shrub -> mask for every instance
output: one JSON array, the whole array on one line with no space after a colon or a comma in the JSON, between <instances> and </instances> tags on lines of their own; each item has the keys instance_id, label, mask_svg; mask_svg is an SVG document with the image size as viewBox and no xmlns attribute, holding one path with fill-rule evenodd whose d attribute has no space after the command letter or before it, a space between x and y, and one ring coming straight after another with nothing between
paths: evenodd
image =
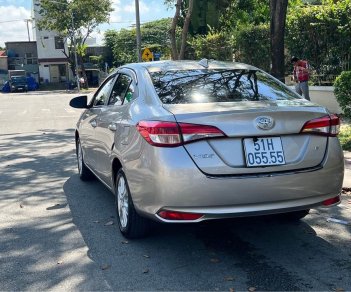
<instances>
[{"instance_id":1,"label":"shrub","mask_svg":"<svg viewBox=\"0 0 351 292\"><path fill-rule=\"evenodd\" d=\"M236 62L237 61L250 64L269 72L270 68L270 41L269 26L264 24L260 25L250 25L242 27L235 32L233 36L233 49Z\"/></svg>"},{"instance_id":2,"label":"shrub","mask_svg":"<svg viewBox=\"0 0 351 292\"><path fill-rule=\"evenodd\" d=\"M344 113L345 117L350 119L351 117L351 71L343 71L336 79L334 85L334 92L337 100Z\"/></svg>"},{"instance_id":3,"label":"shrub","mask_svg":"<svg viewBox=\"0 0 351 292\"><path fill-rule=\"evenodd\" d=\"M208 35L198 35L189 41L189 43L193 49L195 54L195 59L200 59L204 58L225 61L232 61L232 48L229 42L229 38L225 35L210 28Z\"/></svg>"}]
</instances>

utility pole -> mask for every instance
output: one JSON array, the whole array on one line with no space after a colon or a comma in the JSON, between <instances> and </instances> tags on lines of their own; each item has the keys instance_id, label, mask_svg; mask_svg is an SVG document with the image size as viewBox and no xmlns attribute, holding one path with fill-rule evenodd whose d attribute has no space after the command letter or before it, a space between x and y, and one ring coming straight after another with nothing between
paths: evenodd
<instances>
[{"instance_id":1,"label":"utility pole","mask_svg":"<svg viewBox=\"0 0 351 292\"><path fill-rule=\"evenodd\" d=\"M31 41L30 38L29 26L29 22L31 22L31 19L25 19L25 20L27 27L27 31L29 43Z\"/></svg>"},{"instance_id":2,"label":"utility pole","mask_svg":"<svg viewBox=\"0 0 351 292\"><path fill-rule=\"evenodd\" d=\"M73 37L72 35L72 37L74 50L75 64L76 81L78 93L80 90L80 85L78 73L78 65L77 52L76 41L74 29L74 20L73 11L71 11L72 30Z\"/></svg>"},{"instance_id":3,"label":"utility pole","mask_svg":"<svg viewBox=\"0 0 351 292\"><path fill-rule=\"evenodd\" d=\"M138 62L140 62L142 61L141 50L141 39L140 22L139 5L139 0L135 0L135 4L136 18L136 34L137 50L137 54Z\"/></svg>"}]
</instances>

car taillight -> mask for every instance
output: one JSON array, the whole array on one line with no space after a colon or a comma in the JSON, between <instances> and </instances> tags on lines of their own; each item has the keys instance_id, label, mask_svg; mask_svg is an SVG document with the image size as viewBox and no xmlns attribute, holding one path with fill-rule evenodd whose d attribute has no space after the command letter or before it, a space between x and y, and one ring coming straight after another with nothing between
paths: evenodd
<instances>
[{"instance_id":1,"label":"car taillight","mask_svg":"<svg viewBox=\"0 0 351 292\"><path fill-rule=\"evenodd\" d=\"M338 116L331 114L333 115L330 115L308 121L303 127L301 131L301 133L308 133L320 135L331 136L333 137L338 135L339 134L340 124L340 120Z\"/></svg>"},{"instance_id":2,"label":"car taillight","mask_svg":"<svg viewBox=\"0 0 351 292\"><path fill-rule=\"evenodd\" d=\"M180 132L178 125L174 122L150 121L141 121L136 125L137 129L146 141L150 144L155 146L172 147L178 146L182 144Z\"/></svg>"},{"instance_id":3,"label":"car taillight","mask_svg":"<svg viewBox=\"0 0 351 292\"><path fill-rule=\"evenodd\" d=\"M147 142L152 145L162 147L174 147L178 146L197 140L220 137L225 137L225 134L217 128L212 126L202 125L183 123L172 122L156 121L141 121L136 125L137 129Z\"/></svg>"}]
</instances>

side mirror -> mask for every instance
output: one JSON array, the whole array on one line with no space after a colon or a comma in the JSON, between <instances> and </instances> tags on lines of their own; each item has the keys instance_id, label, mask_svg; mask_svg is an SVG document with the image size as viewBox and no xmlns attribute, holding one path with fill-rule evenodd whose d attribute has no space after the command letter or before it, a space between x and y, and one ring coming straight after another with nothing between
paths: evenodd
<instances>
[{"instance_id":1,"label":"side mirror","mask_svg":"<svg viewBox=\"0 0 351 292\"><path fill-rule=\"evenodd\" d=\"M71 100L69 104L71 107L76 108L82 109L87 108L88 108L87 100L87 96L79 96L72 99Z\"/></svg>"}]
</instances>

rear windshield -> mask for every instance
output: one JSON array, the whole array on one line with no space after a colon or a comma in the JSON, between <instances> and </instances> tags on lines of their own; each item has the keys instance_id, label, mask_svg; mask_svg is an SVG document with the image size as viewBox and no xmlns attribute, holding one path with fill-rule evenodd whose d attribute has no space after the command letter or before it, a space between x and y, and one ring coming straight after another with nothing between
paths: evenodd
<instances>
[{"instance_id":1,"label":"rear windshield","mask_svg":"<svg viewBox=\"0 0 351 292\"><path fill-rule=\"evenodd\" d=\"M253 101L266 100L286 100L297 99L300 97L277 81L265 73L257 70L224 70L205 69L201 70L190 70L155 72L150 72L154 86L159 97L164 104L208 103L219 102Z\"/></svg>"}]
</instances>

